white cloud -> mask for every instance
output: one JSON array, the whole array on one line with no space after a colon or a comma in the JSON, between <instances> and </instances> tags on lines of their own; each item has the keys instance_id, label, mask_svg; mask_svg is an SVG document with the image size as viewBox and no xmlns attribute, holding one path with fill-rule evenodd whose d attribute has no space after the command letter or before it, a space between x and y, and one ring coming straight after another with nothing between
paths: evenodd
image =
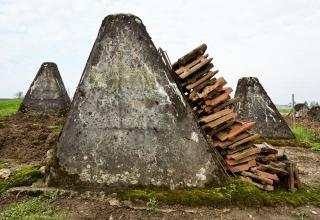
<instances>
[{"instance_id":1,"label":"white cloud","mask_svg":"<svg viewBox=\"0 0 320 220\"><path fill-rule=\"evenodd\" d=\"M105 16L112 13L129 12L139 16L146 26L156 46L161 46L166 50L173 61L202 42L209 44L208 53L213 56L215 65L234 88L238 79L243 76L257 76L260 80L271 97L276 103L289 103L292 92L296 93L297 101L312 100L320 100L317 91L317 85L320 77L317 73L320 68L320 64L317 60L320 54L319 32L320 20L320 2L315 0L304 1L300 0L265 0L257 1L251 0L233 1L172 1L166 0L158 1L134 0L130 1L124 0L68 0L43 1L39 0L0 0L0 97L12 97L15 92L19 90L26 91L42 62L47 61L52 61L57 63L66 86L71 92L75 90L95 39L102 20Z\"/></svg>"}]
</instances>

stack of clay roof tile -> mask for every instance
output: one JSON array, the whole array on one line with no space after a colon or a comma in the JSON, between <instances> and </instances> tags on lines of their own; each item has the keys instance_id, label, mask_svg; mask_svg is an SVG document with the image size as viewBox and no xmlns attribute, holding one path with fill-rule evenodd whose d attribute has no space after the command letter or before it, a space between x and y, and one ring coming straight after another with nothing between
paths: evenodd
<instances>
[{"instance_id":1,"label":"stack of clay roof tile","mask_svg":"<svg viewBox=\"0 0 320 220\"><path fill-rule=\"evenodd\" d=\"M227 82L223 77L217 77L218 70L211 70L215 66L211 63L212 59L205 52L207 47L204 43L181 58L172 65L173 74L176 81L192 107L201 127L207 136L207 140L213 148L217 149L225 161L225 164L229 172L240 176L243 180L251 183L258 187L268 191L274 190L274 183L279 181L279 176L284 177L285 181L290 180L289 175L288 167L292 166L283 153L266 143L260 144L254 144L254 141L260 136L249 130L255 126L255 122L240 121L236 119L236 113L233 112L233 105L239 101L239 98L231 98L232 88L226 86ZM294 177L293 182L298 179L297 173L293 169Z\"/></svg>"}]
</instances>

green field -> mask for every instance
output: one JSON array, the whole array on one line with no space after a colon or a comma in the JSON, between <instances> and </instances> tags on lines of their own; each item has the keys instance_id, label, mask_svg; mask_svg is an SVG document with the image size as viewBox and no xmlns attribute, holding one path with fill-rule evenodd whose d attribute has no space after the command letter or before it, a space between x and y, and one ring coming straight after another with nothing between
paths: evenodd
<instances>
[{"instance_id":1,"label":"green field","mask_svg":"<svg viewBox=\"0 0 320 220\"><path fill-rule=\"evenodd\" d=\"M291 109L292 108L278 108L279 112L282 113L286 113L284 114L290 113Z\"/></svg>"},{"instance_id":2,"label":"green field","mask_svg":"<svg viewBox=\"0 0 320 220\"><path fill-rule=\"evenodd\" d=\"M22 101L21 99L0 99L0 117L7 116L16 113Z\"/></svg>"}]
</instances>

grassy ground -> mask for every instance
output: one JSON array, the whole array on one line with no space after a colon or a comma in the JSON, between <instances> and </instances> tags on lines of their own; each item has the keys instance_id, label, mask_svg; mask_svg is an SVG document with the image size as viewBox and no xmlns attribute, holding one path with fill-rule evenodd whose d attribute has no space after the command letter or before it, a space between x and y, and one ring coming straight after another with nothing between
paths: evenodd
<instances>
[{"instance_id":1,"label":"grassy ground","mask_svg":"<svg viewBox=\"0 0 320 220\"><path fill-rule=\"evenodd\" d=\"M27 220L32 219L57 219L67 219L65 216L58 212L55 212L52 205L49 202L51 201L45 201L40 195L40 197L28 199L18 203L14 202L9 206L0 212L0 220L8 220L23 219ZM15 171L6 179L0 179L0 200L2 203L9 194L6 190L13 187L18 186L28 186L43 177L39 169L39 165L33 165L24 167L17 171ZM0 163L1 167L6 167L6 164Z\"/></svg>"},{"instance_id":2,"label":"grassy ground","mask_svg":"<svg viewBox=\"0 0 320 220\"><path fill-rule=\"evenodd\" d=\"M289 118L287 114L291 111L291 108L278 108L279 112L283 115L288 124L296 138L295 140L282 140L284 141L275 140L275 145L279 145L298 146L307 147L315 151L320 152L320 123L316 121L310 121L310 119L306 118L296 118L296 123L294 126L291 118ZM279 142L279 144L276 143Z\"/></svg>"},{"instance_id":3,"label":"grassy ground","mask_svg":"<svg viewBox=\"0 0 320 220\"><path fill-rule=\"evenodd\" d=\"M211 206L228 206L232 205L253 206L275 206L284 204L288 204L293 206L297 206L309 204L320 207L320 189L316 188L312 188L305 186L295 193L291 193L279 188L273 193L266 192L246 183L236 180L227 183L223 186L206 189L167 190L162 191L141 189L130 190L119 193L120 198L127 200L139 201L141 200L145 201L150 210L156 210L159 203L171 205L176 204L192 206L206 205ZM54 205L40 197L28 200L20 203L16 203L8 207L0 213L0 219L68 219L68 216L55 211ZM7 189L16 186L20 186L29 185L40 177L39 166L25 167L20 171L13 173L7 180L0 180L0 194L5 194ZM308 128L307 124L299 125L292 129L298 141L304 143L314 150L320 151L320 137L318 130L313 130ZM17 110L22 100L0 100L0 117L14 114ZM61 130L61 126L51 126L51 129ZM0 169L7 165L0 163Z\"/></svg>"},{"instance_id":4,"label":"grassy ground","mask_svg":"<svg viewBox=\"0 0 320 220\"><path fill-rule=\"evenodd\" d=\"M305 145L313 150L318 151L320 152L320 135L318 131L314 132L311 131L306 128L301 126L297 126L292 128L291 129L295 136L297 140L301 141L301 142L305 143Z\"/></svg>"},{"instance_id":5,"label":"grassy ground","mask_svg":"<svg viewBox=\"0 0 320 220\"><path fill-rule=\"evenodd\" d=\"M282 113L288 114L291 110L291 108L278 108L279 112Z\"/></svg>"},{"instance_id":6,"label":"grassy ground","mask_svg":"<svg viewBox=\"0 0 320 220\"><path fill-rule=\"evenodd\" d=\"M67 219L67 216L61 213L55 213L51 204L49 204L45 201L44 200L43 202L41 198L35 198L22 202L13 204L1 213L0 214L0 220L10 220L23 219L27 220L36 219L43 219L62 220Z\"/></svg>"},{"instance_id":7,"label":"grassy ground","mask_svg":"<svg viewBox=\"0 0 320 220\"><path fill-rule=\"evenodd\" d=\"M22 101L21 99L11 99L1 100L0 98L0 117L7 116L16 113Z\"/></svg>"}]
</instances>

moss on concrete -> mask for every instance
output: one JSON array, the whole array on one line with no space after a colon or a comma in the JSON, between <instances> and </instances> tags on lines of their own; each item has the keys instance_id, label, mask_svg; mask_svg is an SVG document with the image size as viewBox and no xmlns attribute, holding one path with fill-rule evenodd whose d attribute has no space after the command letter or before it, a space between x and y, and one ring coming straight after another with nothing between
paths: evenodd
<instances>
[{"instance_id":1,"label":"moss on concrete","mask_svg":"<svg viewBox=\"0 0 320 220\"><path fill-rule=\"evenodd\" d=\"M34 165L32 166L23 168L15 173L14 173L7 179L0 179L0 194L4 192L8 189L13 187L22 186L26 186L30 185L38 179L42 177L42 175L39 170L40 166L38 165Z\"/></svg>"},{"instance_id":2,"label":"moss on concrete","mask_svg":"<svg viewBox=\"0 0 320 220\"><path fill-rule=\"evenodd\" d=\"M312 204L320 207L320 189L316 189L307 187L306 186L299 190L295 193L291 193L283 189L278 189L274 192L267 192L259 189L254 186L239 180L235 180L233 179L223 186L206 189L188 189L166 190L153 190L139 189L124 191L119 194L122 199L128 199L133 201L138 200L148 201L151 199L155 199L162 203L171 205L176 204L196 206L204 205L211 206L224 206L228 205L249 206L263 206L261 205L272 206L282 204L288 204L293 206L297 206L305 204Z\"/></svg>"}]
</instances>

